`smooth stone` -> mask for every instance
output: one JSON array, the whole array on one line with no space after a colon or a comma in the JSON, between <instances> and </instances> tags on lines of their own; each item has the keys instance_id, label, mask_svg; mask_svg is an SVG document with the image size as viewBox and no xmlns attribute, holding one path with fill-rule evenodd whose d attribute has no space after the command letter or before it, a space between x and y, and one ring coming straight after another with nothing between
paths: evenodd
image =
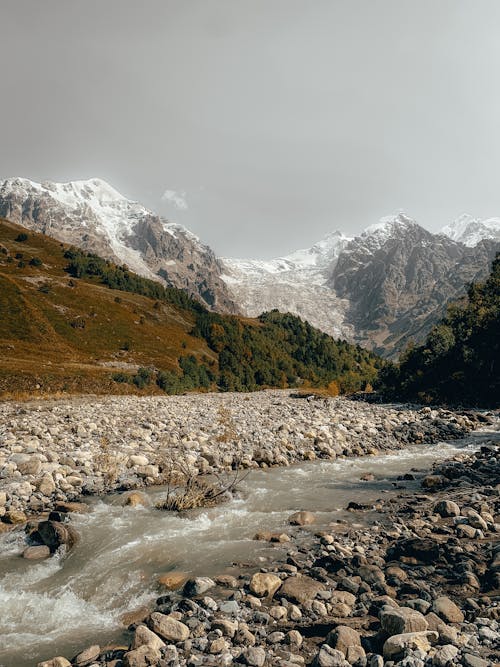
<instances>
[{"instance_id":1,"label":"smooth stone","mask_svg":"<svg viewBox=\"0 0 500 667\"><path fill-rule=\"evenodd\" d=\"M252 593L260 597L272 597L282 585L282 580L277 575L270 573L259 573L254 574L251 579L249 584L249 588Z\"/></svg>"},{"instance_id":2,"label":"smooth stone","mask_svg":"<svg viewBox=\"0 0 500 667\"><path fill-rule=\"evenodd\" d=\"M428 629L428 624L424 616L419 612L408 607L400 607L396 608L392 607L390 608L383 608L380 613L380 619L382 628L390 635L388 636L424 631Z\"/></svg>"},{"instance_id":3,"label":"smooth stone","mask_svg":"<svg viewBox=\"0 0 500 667\"><path fill-rule=\"evenodd\" d=\"M136 649L144 645L148 645L158 650L166 646L164 641L157 635L144 625L140 625L135 629L134 638L132 644L132 649Z\"/></svg>"},{"instance_id":4,"label":"smooth stone","mask_svg":"<svg viewBox=\"0 0 500 667\"><path fill-rule=\"evenodd\" d=\"M309 600L313 600L319 592L325 590L325 586L316 580L311 578L306 575L297 575L297 576L287 578L282 585L280 591L280 595L293 602L301 604Z\"/></svg>"},{"instance_id":5,"label":"smooth stone","mask_svg":"<svg viewBox=\"0 0 500 667\"><path fill-rule=\"evenodd\" d=\"M123 662L124 667L148 667L152 665L157 665L161 659L161 652L156 648L149 645L142 645L142 646L125 654Z\"/></svg>"},{"instance_id":6,"label":"smooth stone","mask_svg":"<svg viewBox=\"0 0 500 667\"><path fill-rule=\"evenodd\" d=\"M44 545L38 545L36 546L31 546L26 548L23 552L23 558L30 560L35 560L50 557L50 550L48 546Z\"/></svg>"},{"instance_id":7,"label":"smooth stone","mask_svg":"<svg viewBox=\"0 0 500 667\"><path fill-rule=\"evenodd\" d=\"M99 656L101 650L99 645L92 645L80 653L75 657L73 661L76 666L80 667L86 667L96 660Z\"/></svg>"},{"instance_id":8,"label":"smooth stone","mask_svg":"<svg viewBox=\"0 0 500 667\"><path fill-rule=\"evenodd\" d=\"M464 614L456 604L452 600L445 596L437 597L433 602L432 607L433 612L443 619L448 623L462 623L464 620Z\"/></svg>"},{"instance_id":9,"label":"smooth stone","mask_svg":"<svg viewBox=\"0 0 500 667\"><path fill-rule=\"evenodd\" d=\"M359 633L353 628L343 625L339 625L327 634L326 642L329 646L342 652L346 658L350 646L361 646L361 639Z\"/></svg>"},{"instance_id":10,"label":"smooth stone","mask_svg":"<svg viewBox=\"0 0 500 667\"><path fill-rule=\"evenodd\" d=\"M438 633L433 631L425 631L421 632L415 632L396 635L389 637L384 644L383 649L383 655L386 660L390 660L397 659L404 655L405 651L410 650L421 650L425 653L428 653L431 647L431 641L437 641L439 637Z\"/></svg>"},{"instance_id":11,"label":"smooth stone","mask_svg":"<svg viewBox=\"0 0 500 667\"><path fill-rule=\"evenodd\" d=\"M183 623L171 617L155 611L150 617L150 623L152 631L167 641L178 642L187 640L190 634L189 628Z\"/></svg>"}]
</instances>

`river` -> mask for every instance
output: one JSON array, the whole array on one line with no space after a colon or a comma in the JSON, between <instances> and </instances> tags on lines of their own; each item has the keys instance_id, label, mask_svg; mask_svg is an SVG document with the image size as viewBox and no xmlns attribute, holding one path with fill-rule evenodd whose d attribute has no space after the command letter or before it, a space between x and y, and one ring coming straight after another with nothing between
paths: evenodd
<instances>
[{"instance_id":1,"label":"river","mask_svg":"<svg viewBox=\"0 0 500 667\"><path fill-rule=\"evenodd\" d=\"M25 546L23 530L16 530L0 537L0 667L31 667L39 661L58 655L72 656L92 643L126 642L128 636L119 622L122 614L152 602L159 594L156 582L158 575L174 569L196 575L235 574L239 562L255 565L277 557L277 550L286 550L286 544L275 546L251 539L260 530L290 531L287 519L294 510L311 509L317 516L317 523L308 529L315 530L339 519L359 522L359 515L344 511L349 502L371 503L394 492L397 477L416 469L428 469L433 462L443 460L466 448L473 449L489 436L480 430L459 441L409 447L386 455L313 462L288 467L254 471L240 484L241 496L226 504L183 517L155 509L153 505L166 493L161 486L147 491L152 507L123 507L117 495L90 500L91 512L74 516L72 521L81 538L69 555L40 562L27 561L19 556ZM361 474L374 473L375 481L360 481ZM404 481L406 488L418 484Z\"/></svg>"}]
</instances>

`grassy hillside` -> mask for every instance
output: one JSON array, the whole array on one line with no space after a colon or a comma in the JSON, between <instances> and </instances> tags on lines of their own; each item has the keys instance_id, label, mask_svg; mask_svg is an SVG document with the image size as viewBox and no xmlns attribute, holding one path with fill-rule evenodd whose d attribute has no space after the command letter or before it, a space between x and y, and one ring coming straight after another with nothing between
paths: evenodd
<instances>
[{"instance_id":1,"label":"grassy hillside","mask_svg":"<svg viewBox=\"0 0 500 667\"><path fill-rule=\"evenodd\" d=\"M423 345L409 347L402 356L398 365L387 366L381 376L381 386L387 396L433 403L444 403L496 407L500 406L500 252L492 263L491 274L484 283L474 283L470 285L466 297L462 302L453 304L448 308L447 316L434 326Z\"/></svg>"},{"instance_id":2,"label":"grassy hillside","mask_svg":"<svg viewBox=\"0 0 500 667\"><path fill-rule=\"evenodd\" d=\"M366 351L341 341L336 342L295 317L274 312L253 320L210 313L179 290L163 288L159 283L139 277L128 270L64 245L47 236L27 231L15 224L0 219L0 394L75 392L89 393L174 392L195 389L249 390L267 386L330 385L333 390L355 391L374 381L381 360Z\"/></svg>"}]
</instances>

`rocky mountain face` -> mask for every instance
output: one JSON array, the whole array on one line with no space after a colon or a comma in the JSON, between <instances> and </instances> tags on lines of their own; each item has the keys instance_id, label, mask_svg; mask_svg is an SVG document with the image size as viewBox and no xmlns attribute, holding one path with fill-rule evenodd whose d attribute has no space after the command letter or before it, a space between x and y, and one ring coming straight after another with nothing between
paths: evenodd
<instances>
[{"instance_id":1,"label":"rocky mountain face","mask_svg":"<svg viewBox=\"0 0 500 667\"><path fill-rule=\"evenodd\" d=\"M263 306L292 312L306 318L314 325L335 336L342 336L390 356L397 355L411 339L422 340L432 326L442 315L448 302L461 296L468 282L485 278L496 250L500 250L500 241L495 240L495 226L475 222L474 227L450 226L440 234L432 234L403 214L383 219L366 229L359 237L348 238L337 232L313 247L270 262L256 262L241 260L223 260L228 270L223 276L236 300L247 314L252 315ZM450 237L465 234L468 244Z\"/></svg>"},{"instance_id":2,"label":"rocky mountain face","mask_svg":"<svg viewBox=\"0 0 500 667\"><path fill-rule=\"evenodd\" d=\"M52 236L61 241L72 244L119 263L125 263L132 271L184 290L204 303L209 309L227 312L238 312L238 308L230 296L225 282L221 279L222 265L210 248L182 226L168 222L138 203L127 199L105 182L99 179L61 183L46 182L39 184L22 177L0 182L0 216L25 227Z\"/></svg>"},{"instance_id":3,"label":"rocky mountain face","mask_svg":"<svg viewBox=\"0 0 500 667\"><path fill-rule=\"evenodd\" d=\"M403 214L384 218L353 239L337 231L311 247L270 261L217 258L213 251L182 226L168 222L136 202L128 200L101 179L63 183L38 183L18 178L0 182L0 215L14 222L127 265L138 273L184 290L215 311L239 313L252 317L273 309L298 315L329 334L362 344L382 354L395 357L411 339L422 341L431 327L443 314L448 302L461 296L468 282L485 278L496 251L500 249L500 217L481 220L464 215L434 235Z\"/></svg>"}]
</instances>

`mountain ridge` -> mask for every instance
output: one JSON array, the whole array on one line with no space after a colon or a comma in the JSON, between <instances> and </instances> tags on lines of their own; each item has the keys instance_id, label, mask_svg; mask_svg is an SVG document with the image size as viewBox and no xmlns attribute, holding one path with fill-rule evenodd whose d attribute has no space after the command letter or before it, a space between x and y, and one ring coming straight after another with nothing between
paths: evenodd
<instances>
[{"instance_id":1,"label":"mountain ridge","mask_svg":"<svg viewBox=\"0 0 500 667\"><path fill-rule=\"evenodd\" d=\"M20 178L0 181L0 215L29 229L51 235L61 241L72 244L119 263L124 263L140 275L157 280L166 285L182 289L195 296L210 309L236 313L239 309L230 298L224 283L221 279L222 267L214 252L187 229L176 223L171 223L157 215L138 202L127 199L102 179L56 183L46 181L42 183Z\"/></svg>"},{"instance_id":2,"label":"mountain ridge","mask_svg":"<svg viewBox=\"0 0 500 667\"><path fill-rule=\"evenodd\" d=\"M127 266L144 276L183 290L213 311L244 314L250 318L274 309L298 315L325 332L366 346L388 356L396 356L411 339L422 340L434 322L443 314L446 303L459 296L466 282L483 279L500 241L500 218L490 218L484 221L465 215L433 234L403 212L384 217L355 236L333 231L311 246L271 260L218 258L213 250L187 229L158 216L138 202L127 199L102 179L56 183L14 178L0 182L0 214L30 229L37 230Z\"/></svg>"}]
</instances>

